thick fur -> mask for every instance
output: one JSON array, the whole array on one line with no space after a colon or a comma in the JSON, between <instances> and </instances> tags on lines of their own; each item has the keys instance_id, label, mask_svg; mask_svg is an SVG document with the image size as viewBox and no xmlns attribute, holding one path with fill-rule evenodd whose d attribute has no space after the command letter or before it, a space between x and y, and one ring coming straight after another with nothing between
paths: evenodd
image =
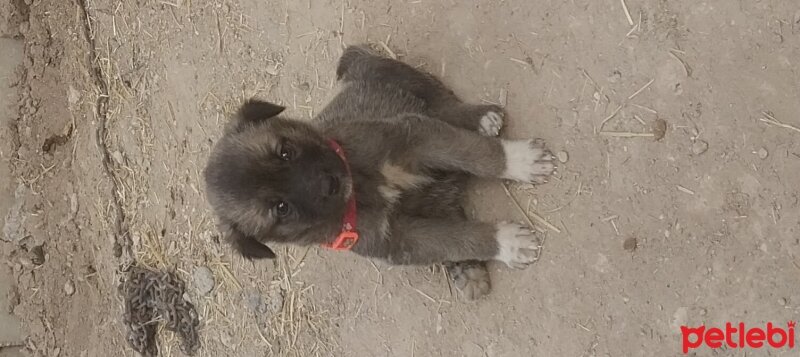
<instances>
[{"instance_id":1,"label":"thick fur","mask_svg":"<svg viewBox=\"0 0 800 357\"><path fill-rule=\"evenodd\" d=\"M532 263L537 240L527 227L508 223L492 224L467 220L461 205L465 182L471 176L503 178L535 183L544 183L554 169L552 156L538 140L503 140L495 138L503 124L503 111L496 106L465 104L438 80L401 62L376 55L365 47L348 47L341 58L336 72L343 89L312 122L287 119L281 115L283 107L256 100L246 102L214 148L205 171L209 199L235 248L247 258L268 258L276 256L265 244L272 242L306 245L330 242L340 233L346 200L354 193L357 200L359 241L352 249L356 254L378 258L397 264L426 264L446 262L457 286L470 297L477 297L489 291L489 282L484 261L495 259L520 268ZM340 143L353 174L348 178L343 162L328 145L330 138Z\"/></svg>"}]
</instances>

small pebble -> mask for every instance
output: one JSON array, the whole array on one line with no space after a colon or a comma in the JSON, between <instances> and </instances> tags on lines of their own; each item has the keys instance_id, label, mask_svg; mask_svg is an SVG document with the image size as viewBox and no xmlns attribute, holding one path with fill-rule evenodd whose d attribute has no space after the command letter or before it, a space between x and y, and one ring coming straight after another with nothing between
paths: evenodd
<instances>
[{"instance_id":1,"label":"small pebble","mask_svg":"<svg viewBox=\"0 0 800 357\"><path fill-rule=\"evenodd\" d=\"M74 216L78 211L78 200L77 195L76 193L72 193L71 195L70 193L70 213Z\"/></svg>"},{"instance_id":2,"label":"small pebble","mask_svg":"<svg viewBox=\"0 0 800 357\"><path fill-rule=\"evenodd\" d=\"M764 148L763 147L758 150L757 154L760 159L766 159L768 156L768 151Z\"/></svg>"},{"instance_id":3,"label":"small pebble","mask_svg":"<svg viewBox=\"0 0 800 357\"><path fill-rule=\"evenodd\" d=\"M246 306L253 312L257 314L264 313L267 309L262 297L258 291L248 290L243 293L243 298Z\"/></svg>"},{"instance_id":4,"label":"small pebble","mask_svg":"<svg viewBox=\"0 0 800 357\"><path fill-rule=\"evenodd\" d=\"M114 243L112 247L112 249L114 257L118 258L121 257L122 253L122 247L118 242L114 241Z\"/></svg>"},{"instance_id":5,"label":"small pebble","mask_svg":"<svg viewBox=\"0 0 800 357\"><path fill-rule=\"evenodd\" d=\"M788 302L787 298L783 297L779 299L778 298L778 302L780 306L785 306L789 303Z\"/></svg>"},{"instance_id":6,"label":"small pebble","mask_svg":"<svg viewBox=\"0 0 800 357\"><path fill-rule=\"evenodd\" d=\"M663 119L659 118L654 121L652 129L653 137L655 141L659 141L660 140L665 136L667 129L667 122Z\"/></svg>"},{"instance_id":7,"label":"small pebble","mask_svg":"<svg viewBox=\"0 0 800 357\"><path fill-rule=\"evenodd\" d=\"M19 33L23 35L27 34L30 28L28 22L21 22L18 29Z\"/></svg>"},{"instance_id":8,"label":"small pebble","mask_svg":"<svg viewBox=\"0 0 800 357\"><path fill-rule=\"evenodd\" d=\"M702 140L696 140L692 145L691 150L693 155L700 155L704 153L708 150L708 144L706 141Z\"/></svg>"},{"instance_id":9,"label":"small pebble","mask_svg":"<svg viewBox=\"0 0 800 357\"><path fill-rule=\"evenodd\" d=\"M565 163L568 161L569 157L567 152L562 150L563 151L559 151L556 153L556 157L561 163Z\"/></svg>"},{"instance_id":10,"label":"small pebble","mask_svg":"<svg viewBox=\"0 0 800 357\"><path fill-rule=\"evenodd\" d=\"M271 293L269 301L268 311L274 314L280 312L283 306L284 302L284 295L282 290L275 289Z\"/></svg>"},{"instance_id":11,"label":"small pebble","mask_svg":"<svg viewBox=\"0 0 800 357\"><path fill-rule=\"evenodd\" d=\"M204 267L199 267L194 270L193 275L194 284L197 289L199 294L206 295L212 291L215 285L214 277L212 271L208 267L202 266Z\"/></svg>"},{"instance_id":12,"label":"small pebble","mask_svg":"<svg viewBox=\"0 0 800 357\"><path fill-rule=\"evenodd\" d=\"M67 280L64 285L64 291L67 296L72 296L75 292L75 286L72 280Z\"/></svg>"},{"instance_id":13,"label":"small pebble","mask_svg":"<svg viewBox=\"0 0 800 357\"><path fill-rule=\"evenodd\" d=\"M80 99L81 93L75 88L71 85L69 85L67 93L68 104L72 106L73 106L78 103Z\"/></svg>"},{"instance_id":14,"label":"small pebble","mask_svg":"<svg viewBox=\"0 0 800 357\"><path fill-rule=\"evenodd\" d=\"M43 245L33 247L30 251L30 258L33 264L38 265L43 265L46 260L46 258L44 250Z\"/></svg>"},{"instance_id":15,"label":"small pebble","mask_svg":"<svg viewBox=\"0 0 800 357\"><path fill-rule=\"evenodd\" d=\"M113 151L115 152L111 153L112 158L117 164L121 165L125 162L123 161L124 159L122 153L119 151Z\"/></svg>"},{"instance_id":16,"label":"small pebble","mask_svg":"<svg viewBox=\"0 0 800 357\"><path fill-rule=\"evenodd\" d=\"M633 237L626 239L623 244L623 248L627 251L633 252L632 251L636 250L638 244L637 243L637 239Z\"/></svg>"},{"instance_id":17,"label":"small pebble","mask_svg":"<svg viewBox=\"0 0 800 357\"><path fill-rule=\"evenodd\" d=\"M621 79L621 72L617 70L615 70L608 76L607 80L611 83L616 83L620 81Z\"/></svg>"}]
</instances>

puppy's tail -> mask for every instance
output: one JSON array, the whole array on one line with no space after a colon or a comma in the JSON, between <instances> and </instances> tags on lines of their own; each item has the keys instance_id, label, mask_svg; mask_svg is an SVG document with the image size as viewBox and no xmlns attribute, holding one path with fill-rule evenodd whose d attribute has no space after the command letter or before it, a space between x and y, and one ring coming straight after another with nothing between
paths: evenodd
<instances>
[{"instance_id":1,"label":"puppy's tail","mask_svg":"<svg viewBox=\"0 0 800 357\"><path fill-rule=\"evenodd\" d=\"M367 44L348 46L345 50L340 59L336 70L337 80L353 81L358 80L362 80L366 69L370 67L369 62L374 61L379 61L385 58L369 48Z\"/></svg>"}]
</instances>

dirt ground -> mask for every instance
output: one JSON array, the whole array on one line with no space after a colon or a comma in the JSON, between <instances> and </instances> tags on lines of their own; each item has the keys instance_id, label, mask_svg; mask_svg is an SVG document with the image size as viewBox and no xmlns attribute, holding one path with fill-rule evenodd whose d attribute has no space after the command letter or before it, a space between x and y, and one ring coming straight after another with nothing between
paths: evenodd
<instances>
[{"instance_id":1,"label":"dirt ground","mask_svg":"<svg viewBox=\"0 0 800 357\"><path fill-rule=\"evenodd\" d=\"M650 0L494 1L370 1L14 0L0 5L0 36L24 41L24 59L11 88L1 89L15 96L14 115L0 130L3 256L13 279L9 307L25 324L25 349L37 356L132 356L122 322L123 300L116 289L129 263L176 271L188 283L188 297L201 316L201 356L436 356L668 356L681 354L679 326L743 321L752 325L800 319L800 135L800 45L800 4L791 0L729 1ZM498 182L477 182L468 207L478 219L522 221L538 215L552 226L535 222L547 236L543 258L530 269L516 272L492 263L493 292L481 301L466 302L451 290L441 267L391 267L347 254L318 249L282 248L278 260L254 263L239 258L221 241L204 197L201 174L207 156L227 117L244 98L255 96L285 104L293 117L311 118L334 93L334 66L344 45L370 42L443 78L463 99L507 105L506 138L542 137L565 159L555 180L543 186L510 185L509 195ZM713 350L698 349L697 356L797 356L797 350ZM163 356L181 356L176 337L164 330L160 335Z\"/></svg>"}]
</instances>

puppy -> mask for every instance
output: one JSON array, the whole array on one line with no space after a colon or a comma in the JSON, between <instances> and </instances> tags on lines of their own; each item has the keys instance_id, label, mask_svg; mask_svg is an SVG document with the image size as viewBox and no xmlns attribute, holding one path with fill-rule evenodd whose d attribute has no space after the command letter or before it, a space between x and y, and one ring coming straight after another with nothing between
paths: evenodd
<instances>
[{"instance_id":1,"label":"puppy","mask_svg":"<svg viewBox=\"0 0 800 357\"><path fill-rule=\"evenodd\" d=\"M204 173L209 201L234 248L247 258L272 258L276 255L266 244L271 242L304 245L321 245L338 250L350 250L365 257L380 258L394 264L420 264L445 263L457 287L471 300L485 294L491 289L485 261L496 260L515 268L524 268L536 259L538 240L528 227L513 223L494 224L468 220L461 205L466 180L471 176L505 179L538 184L545 183L555 168L552 156L539 140L507 140L496 138L503 124L504 113L498 106L465 104L437 79L404 63L377 55L365 47L356 46L345 49L336 72L342 89L312 122L293 120L282 115L283 107L254 99L244 103L213 149Z\"/></svg>"}]
</instances>

